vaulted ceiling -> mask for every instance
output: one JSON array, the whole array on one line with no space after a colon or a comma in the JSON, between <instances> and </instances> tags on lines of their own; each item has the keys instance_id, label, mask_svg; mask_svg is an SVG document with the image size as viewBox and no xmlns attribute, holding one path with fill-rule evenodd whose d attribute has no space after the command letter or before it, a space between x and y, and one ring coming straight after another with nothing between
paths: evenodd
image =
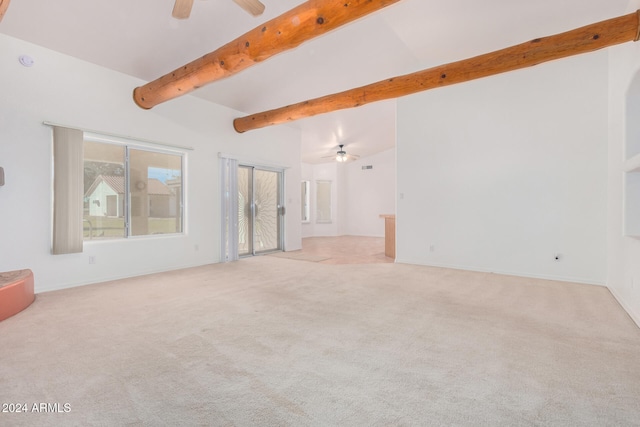
<instances>
[{"instance_id":1,"label":"vaulted ceiling","mask_svg":"<svg viewBox=\"0 0 640 427\"><path fill-rule=\"evenodd\" d=\"M403 0L398 3L248 69L239 74L204 87L191 94L249 114L356 87L394 76L488 52L539 37L558 33L626 13L628 0L543 0L529 1L497 0ZM177 20L171 17L174 0L112 0L107 2L94 0L13 0L0 26L0 32L112 69L149 81L153 80L213 50L303 2L298 0L261 0L266 6L265 14L253 18L230 0L196 0L189 20ZM346 144L350 151L364 156L393 147L395 143L395 101L385 101L352 110L345 110L302 120L293 124L303 129L303 161L317 163L340 143Z\"/></svg>"}]
</instances>

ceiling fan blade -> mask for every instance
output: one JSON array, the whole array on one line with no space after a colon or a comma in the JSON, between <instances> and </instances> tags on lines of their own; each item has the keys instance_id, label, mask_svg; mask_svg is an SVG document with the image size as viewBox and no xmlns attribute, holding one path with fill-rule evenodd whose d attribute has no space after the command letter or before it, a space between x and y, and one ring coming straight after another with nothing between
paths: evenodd
<instances>
[{"instance_id":1,"label":"ceiling fan blade","mask_svg":"<svg viewBox=\"0 0 640 427\"><path fill-rule=\"evenodd\" d=\"M172 16L177 19L187 19L190 15L194 0L176 0L173 9Z\"/></svg>"},{"instance_id":2,"label":"ceiling fan blade","mask_svg":"<svg viewBox=\"0 0 640 427\"><path fill-rule=\"evenodd\" d=\"M262 14L265 9L265 5L258 0L232 0L237 4L246 11L254 16L258 16Z\"/></svg>"}]
</instances>

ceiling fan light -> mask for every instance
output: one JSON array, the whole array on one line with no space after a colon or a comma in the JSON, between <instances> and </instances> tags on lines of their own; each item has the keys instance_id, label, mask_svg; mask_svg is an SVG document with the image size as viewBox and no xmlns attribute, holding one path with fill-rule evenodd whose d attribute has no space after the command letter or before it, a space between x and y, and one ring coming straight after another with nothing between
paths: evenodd
<instances>
[{"instance_id":1,"label":"ceiling fan light","mask_svg":"<svg viewBox=\"0 0 640 427\"><path fill-rule=\"evenodd\" d=\"M339 162L346 162L347 160L346 154L340 153L336 156L336 160Z\"/></svg>"}]
</instances>

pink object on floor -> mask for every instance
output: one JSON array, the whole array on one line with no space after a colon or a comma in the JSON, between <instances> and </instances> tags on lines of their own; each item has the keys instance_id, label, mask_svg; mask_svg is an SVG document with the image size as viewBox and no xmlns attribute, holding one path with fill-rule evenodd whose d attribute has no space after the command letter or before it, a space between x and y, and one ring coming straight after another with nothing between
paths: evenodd
<instances>
[{"instance_id":1,"label":"pink object on floor","mask_svg":"<svg viewBox=\"0 0 640 427\"><path fill-rule=\"evenodd\" d=\"M35 300L34 289L34 277L31 270L27 269L0 273L0 321L12 316L25 309Z\"/></svg>"}]
</instances>

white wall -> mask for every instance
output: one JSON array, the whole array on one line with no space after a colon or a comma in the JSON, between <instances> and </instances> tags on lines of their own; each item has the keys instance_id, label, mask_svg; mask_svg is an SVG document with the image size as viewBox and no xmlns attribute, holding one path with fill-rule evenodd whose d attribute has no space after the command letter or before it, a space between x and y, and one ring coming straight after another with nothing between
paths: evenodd
<instances>
[{"instance_id":1,"label":"white wall","mask_svg":"<svg viewBox=\"0 0 640 427\"><path fill-rule=\"evenodd\" d=\"M147 273L215 262L219 260L220 214L217 152L223 152L289 168L285 173L287 182L286 248L290 251L301 247L300 208L300 132L284 125L238 135L233 129L231 120L241 114L188 95L144 111L132 102L132 89L145 82L0 34L0 67L2 74L0 82L0 166L5 167L6 185L0 188L0 271L29 268L34 271L37 292ZM186 179L187 214L185 235L85 243L85 253L51 256L52 156L51 128L41 125L45 121L132 137L194 147L188 154ZM35 65L30 68L21 67L17 59L22 53L35 57ZM88 263L89 255L97 258L94 266Z\"/></svg>"},{"instance_id":2,"label":"white wall","mask_svg":"<svg viewBox=\"0 0 640 427\"><path fill-rule=\"evenodd\" d=\"M610 92L609 117L609 133L608 214L608 274L607 281L609 288L639 326L640 324L640 240L624 236L623 224L624 218L624 168L627 155L625 148L627 141L627 125L633 126L640 120L637 116L626 110L627 96L640 96L640 94L628 92L632 80L640 78L640 43L628 43L609 49L610 63L609 88ZM634 0L629 3L628 13L640 8L640 1Z\"/></svg>"},{"instance_id":3,"label":"white wall","mask_svg":"<svg viewBox=\"0 0 640 427\"><path fill-rule=\"evenodd\" d=\"M395 214L396 193L396 157L394 148L356 161L347 163L346 167L345 186L347 196L346 201L346 235L384 237L384 219L379 218L379 214ZM368 165L374 169L363 170L362 167Z\"/></svg>"},{"instance_id":4,"label":"white wall","mask_svg":"<svg viewBox=\"0 0 640 427\"><path fill-rule=\"evenodd\" d=\"M604 284L606 279L607 105L607 52L599 52L545 64L532 68L418 94L398 100L398 169L397 256L399 262L433 265L599 284ZM553 260L556 253L562 253L560 261Z\"/></svg>"}]
</instances>

